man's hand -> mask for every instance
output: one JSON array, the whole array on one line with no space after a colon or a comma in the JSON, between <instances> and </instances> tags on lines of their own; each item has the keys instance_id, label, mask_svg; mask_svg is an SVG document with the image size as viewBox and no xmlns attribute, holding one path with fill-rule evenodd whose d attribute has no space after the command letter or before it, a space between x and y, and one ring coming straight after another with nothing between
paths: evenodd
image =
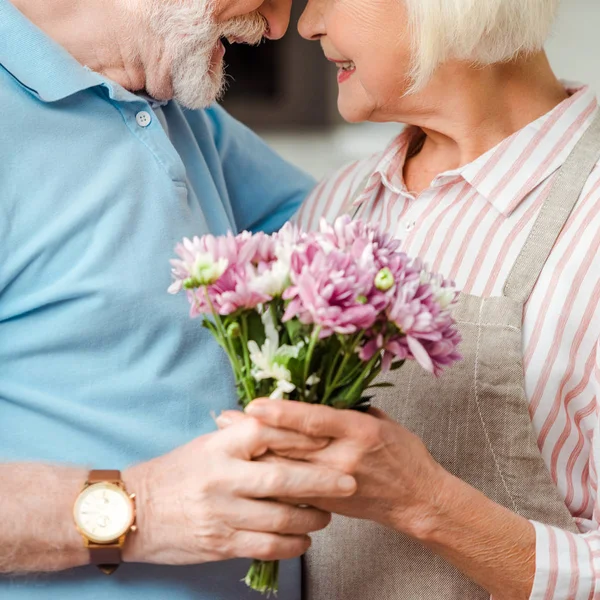
<instances>
[{"instance_id":1,"label":"man's hand","mask_svg":"<svg viewBox=\"0 0 600 600\"><path fill-rule=\"evenodd\" d=\"M314 452L325 447L329 440L309 438L303 434L269 427L254 419L247 418L223 431L199 438L165 456L131 469L123 475L129 490L137 492L139 533L130 536L124 555L126 561L168 564L191 564L242 557L269 560L292 558L303 554L310 545L309 533L324 528L330 521L329 513L313 508L302 508L268 498L317 496L331 499L352 495L357 487L353 478L336 469L290 461L275 463L253 461L270 451L284 455L291 451Z\"/></svg>"}]
</instances>

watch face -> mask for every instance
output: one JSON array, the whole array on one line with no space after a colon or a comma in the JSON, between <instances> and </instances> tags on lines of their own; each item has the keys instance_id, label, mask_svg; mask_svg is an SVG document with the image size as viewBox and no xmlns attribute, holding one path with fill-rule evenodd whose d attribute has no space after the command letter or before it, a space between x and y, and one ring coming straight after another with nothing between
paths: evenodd
<instances>
[{"instance_id":1,"label":"watch face","mask_svg":"<svg viewBox=\"0 0 600 600\"><path fill-rule=\"evenodd\" d=\"M125 491L116 485L108 483L99 483L90 486L83 490L76 502L74 509L75 522L82 534L92 541L98 543L106 543L116 540L126 533L133 523L134 518L133 503Z\"/></svg>"}]
</instances>

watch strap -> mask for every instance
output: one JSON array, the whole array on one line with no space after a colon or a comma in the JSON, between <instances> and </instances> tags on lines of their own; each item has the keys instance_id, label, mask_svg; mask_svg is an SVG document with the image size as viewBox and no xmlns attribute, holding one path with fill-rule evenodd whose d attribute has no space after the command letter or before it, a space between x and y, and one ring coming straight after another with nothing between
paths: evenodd
<instances>
[{"instance_id":1,"label":"watch strap","mask_svg":"<svg viewBox=\"0 0 600 600\"><path fill-rule=\"evenodd\" d=\"M107 482L114 483L122 483L121 472L118 470L91 470L88 475L87 481L88 485L99 483Z\"/></svg>"},{"instance_id":2,"label":"watch strap","mask_svg":"<svg viewBox=\"0 0 600 600\"><path fill-rule=\"evenodd\" d=\"M119 566L122 561L121 552L122 543L104 544L98 544L89 542L88 547L91 564L97 566L101 571L107 575L112 574ZM121 471L117 470L91 470L88 475L87 482L87 486L107 482L122 485Z\"/></svg>"},{"instance_id":3,"label":"watch strap","mask_svg":"<svg viewBox=\"0 0 600 600\"><path fill-rule=\"evenodd\" d=\"M90 560L91 564L95 565L104 573L108 575L112 574L119 566L121 562L121 549L118 544L104 545L90 545L89 548Z\"/></svg>"}]
</instances>

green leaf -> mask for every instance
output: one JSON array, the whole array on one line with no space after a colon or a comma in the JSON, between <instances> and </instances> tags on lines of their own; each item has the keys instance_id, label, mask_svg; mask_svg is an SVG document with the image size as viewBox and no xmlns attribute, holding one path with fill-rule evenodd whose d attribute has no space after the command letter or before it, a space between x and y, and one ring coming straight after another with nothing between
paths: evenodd
<instances>
[{"instance_id":1,"label":"green leaf","mask_svg":"<svg viewBox=\"0 0 600 600\"><path fill-rule=\"evenodd\" d=\"M299 342L304 340L304 333L303 331L304 327L298 319L291 319L284 324L285 329L289 338L290 344L294 345Z\"/></svg>"},{"instance_id":2,"label":"green leaf","mask_svg":"<svg viewBox=\"0 0 600 600\"><path fill-rule=\"evenodd\" d=\"M399 360L401 361L397 361L393 362L390 368L390 371L394 371L399 369L404 365L406 361L404 360Z\"/></svg>"},{"instance_id":3,"label":"green leaf","mask_svg":"<svg viewBox=\"0 0 600 600\"><path fill-rule=\"evenodd\" d=\"M287 366L291 359L299 358L298 357L301 349L297 346L293 346L285 345L279 347L276 352L273 361L277 364L288 367Z\"/></svg>"},{"instance_id":4,"label":"green leaf","mask_svg":"<svg viewBox=\"0 0 600 600\"><path fill-rule=\"evenodd\" d=\"M248 341L253 340L257 343L259 347L262 347L265 341L266 337L263 323L259 314L255 311L250 311L247 316L248 336Z\"/></svg>"},{"instance_id":5,"label":"green leaf","mask_svg":"<svg viewBox=\"0 0 600 600\"><path fill-rule=\"evenodd\" d=\"M369 385L367 389L380 388L386 388L395 387L394 384L387 382L383 382L375 384Z\"/></svg>"}]
</instances>

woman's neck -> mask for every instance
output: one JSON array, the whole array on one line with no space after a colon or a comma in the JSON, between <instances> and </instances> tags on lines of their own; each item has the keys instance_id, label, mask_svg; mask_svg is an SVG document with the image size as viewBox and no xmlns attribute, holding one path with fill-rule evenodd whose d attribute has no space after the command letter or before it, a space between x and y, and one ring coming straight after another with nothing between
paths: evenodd
<instances>
[{"instance_id":1,"label":"woman's neck","mask_svg":"<svg viewBox=\"0 0 600 600\"><path fill-rule=\"evenodd\" d=\"M422 172L419 178L412 177L413 183L407 181L407 187L414 191L421 191L439 173L468 164L511 135L550 111L569 96L553 73L544 52L512 62L476 69L464 64L447 65L440 70L426 89L416 95L403 98L392 120L420 127L427 136L421 152L407 163L405 178L417 170Z\"/></svg>"}]
</instances>

